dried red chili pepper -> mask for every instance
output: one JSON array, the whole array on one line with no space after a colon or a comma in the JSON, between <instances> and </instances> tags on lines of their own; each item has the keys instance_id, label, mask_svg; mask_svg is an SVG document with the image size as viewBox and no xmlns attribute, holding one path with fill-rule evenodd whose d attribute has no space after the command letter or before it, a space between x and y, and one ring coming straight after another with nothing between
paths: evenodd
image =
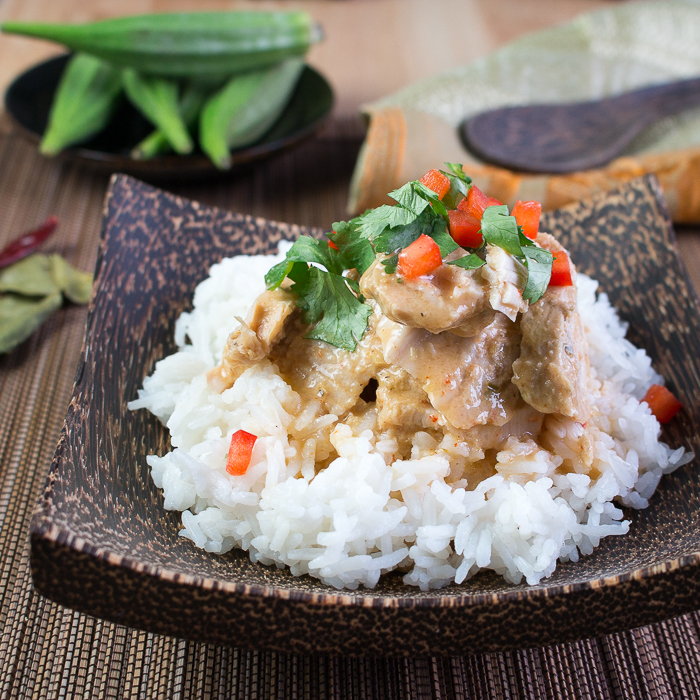
<instances>
[{"instance_id":1,"label":"dried red chili pepper","mask_svg":"<svg viewBox=\"0 0 700 700\"><path fill-rule=\"evenodd\" d=\"M57 227L58 221L57 217L51 216L42 224L36 229L28 232L13 241L0 252L0 268L8 266L33 253L44 243Z\"/></svg>"}]
</instances>

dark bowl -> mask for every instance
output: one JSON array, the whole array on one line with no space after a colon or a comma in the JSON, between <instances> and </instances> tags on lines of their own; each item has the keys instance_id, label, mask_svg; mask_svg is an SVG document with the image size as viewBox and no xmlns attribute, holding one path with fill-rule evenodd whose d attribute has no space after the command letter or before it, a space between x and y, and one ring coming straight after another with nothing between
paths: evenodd
<instances>
[{"instance_id":1,"label":"dark bowl","mask_svg":"<svg viewBox=\"0 0 700 700\"><path fill-rule=\"evenodd\" d=\"M35 588L43 595L88 614L156 632L208 642L302 654L442 656L553 644L639 626L697 609L700 597L700 483L696 460L663 479L647 510L626 512L631 521L629 535L604 539L598 549L577 563L560 564L553 575L536 586L510 585L492 572L481 573L463 584L425 593L403 584L399 575L387 575L375 589L342 593L307 576L296 579L287 571L251 563L242 551L220 556L206 553L179 536L179 513L164 511L161 494L150 478L145 455L169 450L168 431L147 411L130 412L127 407L156 361L174 351L173 330L176 317L191 306L192 291L214 262L229 254L272 252L280 239L321 233L198 205L119 174L112 180L106 204L102 241L85 342L60 443L31 526L31 562ZM675 238L657 181L647 176L612 193L547 214L542 226L562 239L581 270L596 277L630 327L629 339L646 349L686 409L665 428L664 439L673 446L685 445L699 454L700 326L697 304L675 246Z\"/></svg>"},{"instance_id":2,"label":"dark bowl","mask_svg":"<svg viewBox=\"0 0 700 700\"><path fill-rule=\"evenodd\" d=\"M155 128L124 98L107 127L84 144L66 149L58 157L82 163L105 172L124 172L148 179L162 181L185 180L219 177L235 170L241 166L270 156L299 143L317 131L331 112L334 99L332 90L325 78L311 67L306 66L289 103L281 117L255 145L232 151L232 169L227 171L218 170L202 152L186 155L165 155L146 160L137 160L130 157L130 150ZM48 60L31 68L17 77L9 87L5 95L5 108L24 135L38 144L45 130L54 93L70 55L63 55Z\"/></svg>"}]
</instances>

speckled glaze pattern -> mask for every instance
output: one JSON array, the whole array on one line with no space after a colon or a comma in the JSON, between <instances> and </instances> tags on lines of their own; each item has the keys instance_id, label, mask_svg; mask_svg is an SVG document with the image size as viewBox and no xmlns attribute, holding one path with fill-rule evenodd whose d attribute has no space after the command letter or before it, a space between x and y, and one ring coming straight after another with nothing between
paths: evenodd
<instances>
[{"instance_id":1,"label":"speckled glaze pattern","mask_svg":"<svg viewBox=\"0 0 700 700\"><path fill-rule=\"evenodd\" d=\"M228 254L271 252L280 239L321 232L221 211L167 194L126 176L114 176L105 203L103 238L85 343L66 420L44 492L34 513L31 529L31 560L35 589L53 600L95 616L143 629L196 640L298 654L331 654L390 656L436 656L540 646L632 628L697 609L700 591L700 486L696 461L664 478L648 510L625 513L632 521L629 536L606 539L591 556L560 566L552 577L536 586L510 585L491 572L439 591L423 592L403 585L398 574L387 576L375 589L341 593L309 577L293 578L288 572L251 563L242 551L216 557L178 537L179 514L163 510L161 495L149 477L145 456L168 451L167 430L147 411L129 412L126 407L158 360L174 351L173 330L177 314L191 307L192 290L206 275L210 265ZM630 339L646 348L686 408L664 431L668 443L687 446L699 454L697 397L700 393L700 326L697 303L675 249L673 232L657 182L644 177L613 193L545 215L541 229L554 233L569 247L579 269L596 277L630 326Z\"/></svg>"}]
</instances>

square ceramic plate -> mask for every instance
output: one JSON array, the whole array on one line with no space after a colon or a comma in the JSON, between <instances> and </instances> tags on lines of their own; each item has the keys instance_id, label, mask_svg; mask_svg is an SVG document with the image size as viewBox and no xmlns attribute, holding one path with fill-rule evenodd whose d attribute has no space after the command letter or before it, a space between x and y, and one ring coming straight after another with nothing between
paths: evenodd
<instances>
[{"instance_id":1,"label":"square ceramic plate","mask_svg":"<svg viewBox=\"0 0 700 700\"><path fill-rule=\"evenodd\" d=\"M402 584L400 574L389 575L373 590L342 593L308 577L293 578L288 571L252 564L242 551L216 557L178 536L180 513L164 511L160 494L150 479L145 455L168 450L167 430L146 411L130 412L126 407L157 360L174 351L173 330L177 314L191 306L192 290L208 273L209 266L227 254L272 252L280 239L299 236L301 228L225 212L172 196L123 175L112 180L106 203L102 243L85 344L66 421L44 493L34 515L31 530L32 569L36 590L56 601L95 616L160 633L204 641L293 653L435 656L543 645L639 626L696 609L700 597L700 479L695 461L664 478L648 510L627 513L633 522L628 536L607 538L593 554L576 563L560 565L553 576L534 587L509 585L493 573L482 573L463 584L425 593ZM673 446L685 445L699 454L700 330L696 300L676 252L673 232L657 182L645 177L611 194L545 215L542 228L557 235L570 248L579 269L597 278L631 328L630 340L646 348L686 408L665 430L665 439Z\"/></svg>"}]
</instances>

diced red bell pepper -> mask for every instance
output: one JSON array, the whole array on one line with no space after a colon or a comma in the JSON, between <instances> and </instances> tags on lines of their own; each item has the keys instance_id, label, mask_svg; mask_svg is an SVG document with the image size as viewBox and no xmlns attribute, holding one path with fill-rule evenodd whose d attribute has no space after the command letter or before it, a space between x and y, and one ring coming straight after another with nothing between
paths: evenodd
<instances>
[{"instance_id":1,"label":"diced red bell pepper","mask_svg":"<svg viewBox=\"0 0 700 700\"><path fill-rule=\"evenodd\" d=\"M239 476L245 474L250 463L252 452L257 436L243 430L238 430L232 436L227 459L226 470L230 475Z\"/></svg>"},{"instance_id":2,"label":"diced red bell pepper","mask_svg":"<svg viewBox=\"0 0 700 700\"><path fill-rule=\"evenodd\" d=\"M468 192L467 197L460 202L457 208L460 210L465 211L471 214L479 220L481 220L484 211L488 204L488 198L479 188L474 185L472 185Z\"/></svg>"},{"instance_id":3,"label":"diced red bell pepper","mask_svg":"<svg viewBox=\"0 0 700 700\"><path fill-rule=\"evenodd\" d=\"M480 246L483 241L483 237L481 233L481 222L472 213L457 209L448 212L450 233L457 244L463 247L476 248Z\"/></svg>"},{"instance_id":4,"label":"diced red bell pepper","mask_svg":"<svg viewBox=\"0 0 700 700\"><path fill-rule=\"evenodd\" d=\"M450 180L437 169L432 169L425 174L420 180L421 183L434 192L441 201L450 188Z\"/></svg>"},{"instance_id":5,"label":"diced red bell pepper","mask_svg":"<svg viewBox=\"0 0 700 700\"><path fill-rule=\"evenodd\" d=\"M407 279L414 279L423 275L429 274L442 265L442 258L439 247L435 241L423 233L419 238L402 251L399 255L397 269L400 275Z\"/></svg>"},{"instance_id":6,"label":"diced red bell pepper","mask_svg":"<svg viewBox=\"0 0 700 700\"><path fill-rule=\"evenodd\" d=\"M553 253L554 258L552 267L552 271L549 286L573 286L570 261L568 254L564 251L558 251Z\"/></svg>"},{"instance_id":7,"label":"diced red bell pepper","mask_svg":"<svg viewBox=\"0 0 700 700\"><path fill-rule=\"evenodd\" d=\"M522 227L524 235L534 241L537 237L539 226L539 222L542 208L540 203L536 201L524 201L518 200L515 204L511 213L516 219L517 224Z\"/></svg>"},{"instance_id":8,"label":"diced red bell pepper","mask_svg":"<svg viewBox=\"0 0 700 700\"><path fill-rule=\"evenodd\" d=\"M493 197L487 197L487 202L486 207L493 206L500 206L503 204L499 200Z\"/></svg>"},{"instance_id":9,"label":"diced red bell pepper","mask_svg":"<svg viewBox=\"0 0 700 700\"><path fill-rule=\"evenodd\" d=\"M328 241L328 246L331 248L335 250L339 250L338 246L331 240Z\"/></svg>"},{"instance_id":10,"label":"diced red bell pepper","mask_svg":"<svg viewBox=\"0 0 700 700\"><path fill-rule=\"evenodd\" d=\"M669 390L663 386L654 384L650 387L642 400L648 404L652 413L661 424L667 423L680 411L683 406Z\"/></svg>"}]
</instances>

